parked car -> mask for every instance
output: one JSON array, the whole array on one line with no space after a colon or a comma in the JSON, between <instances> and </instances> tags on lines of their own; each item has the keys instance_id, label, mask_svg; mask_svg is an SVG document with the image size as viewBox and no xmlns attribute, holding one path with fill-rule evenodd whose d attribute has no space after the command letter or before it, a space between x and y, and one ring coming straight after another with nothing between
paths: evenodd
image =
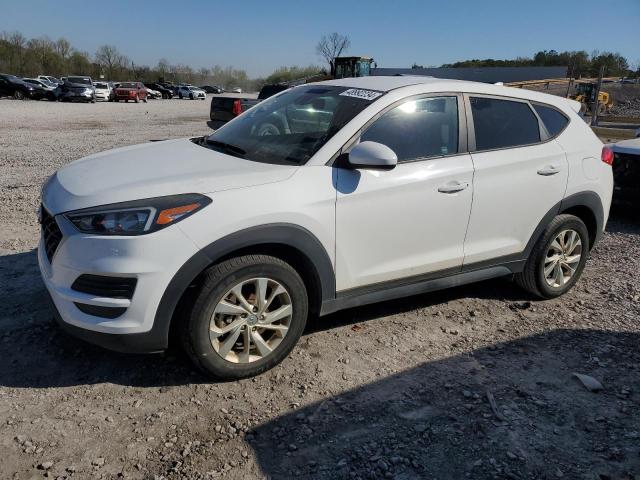
<instances>
[{"instance_id":1,"label":"parked car","mask_svg":"<svg viewBox=\"0 0 640 480\"><path fill-rule=\"evenodd\" d=\"M169 99L173 98L174 94L174 93L173 89L169 87L159 83L149 83L151 84L147 84L147 86L161 93L163 99Z\"/></svg>"},{"instance_id":2,"label":"parked car","mask_svg":"<svg viewBox=\"0 0 640 480\"><path fill-rule=\"evenodd\" d=\"M265 99L289 88L287 85L275 84L263 86L257 98L218 97L212 97L210 108L210 118L213 122L222 123L229 121L248 109L254 106Z\"/></svg>"},{"instance_id":3,"label":"parked car","mask_svg":"<svg viewBox=\"0 0 640 480\"><path fill-rule=\"evenodd\" d=\"M640 138L625 140L609 145L612 151L614 156L613 170L614 180L613 203L625 207L631 207L635 212L639 212L640 202Z\"/></svg>"},{"instance_id":4,"label":"parked car","mask_svg":"<svg viewBox=\"0 0 640 480\"><path fill-rule=\"evenodd\" d=\"M232 87L229 91L233 93L242 93L242 89L238 87Z\"/></svg>"},{"instance_id":5,"label":"parked car","mask_svg":"<svg viewBox=\"0 0 640 480\"><path fill-rule=\"evenodd\" d=\"M131 100L137 103L141 100L146 103L147 101L147 92L145 86L140 82L122 82L116 87L115 92L115 101L118 102L121 100L127 101Z\"/></svg>"},{"instance_id":6,"label":"parked car","mask_svg":"<svg viewBox=\"0 0 640 480\"><path fill-rule=\"evenodd\" d=\"M53 86L61 85L63 82L59 79L55 77L51 76L40 75L37 78L42 81L45 81L49 83Z\"/></svg>"},{"instance_id":7,"label":"parked car","mask_svg":"<svg viewBox=\"0 0 640 480\"><path fill-rule=\"evenodd\" d=\"M34 85L36 85L42 88L47 91L50 91L55 89L56 87L53 86L49 83L38 79L32 78L23 78L22 80L27 83Z\"/></svg>"},{"instance_id":8,"label":"parked car","mask_svg":"<svg viewBox=\"0 0 640 480\"><path fill-rule=\"evenodd\" d=\"M70 76L65 78L64 82L55 90L58 100L63 101L75 101L96 103L96 98L95 89L91 77L83 76Z\"/></svg>"},{"instance_id":9,"label":"parked car","mask_svg":"<svg viewBox=\"0 0 640 480\"><path fill-rule=\"evenodd\" d=\"M162 98L162 96L161 92L157 91L152 89L147 86L146 88L147 94L147 98L152 99L158 99Z\"/></svg>"},{"instance_id":10,"label":"parked car","mask_svg":"<svg viewBox=\"0 0 640 480\"><path fill-rule=\"evenodd\" d=\"M113 94L113 90L109 82L94 82L95 94L97 100L107 101L111 101Z\"/></svg>"},{"instance_id":11,"label":"parked car","mask_svg":"<svg viewBox=\"0 0 640 480\"><path fill-rule=\"evenodd\" d=\"M301 336L309 314L322 316L342 309L497 277L512 278L531 294L546 299L562 296L578 282L590 251L602 236L609 212L613 186L611 149L605 148L579 115L580 103L539 92L485 84L422 77L392 76L339 79L296 87L270 98L207 137L151 143L95 154L62 168L43 186L38 264L63 328L84 339L119 351L163 351L174 333L197 367L217 378L234 379L263 373L286 357ZM265 124L272 125L269 136L260 136Z\"/></svg>"},{"instance_id":12,"label":"parked car","mask_svg":"<svg viewBox=\"0 0 640 480\"><path fill-rule=\"evenodd\" d=\"M56 95L57 84L55 87L50 84L40 80L31 78L22 78L24 82L35 86L38 91L38 94L33 96L39 99L47 98L46 99L53 101L57 100L57 93Z\"/></svg>"},{"instance_id":13,"label":"parked car","mask_svg":"<svg viewBox=\"0 0 640 480\"><path fill-rule=\"evenodd\" d=\"M18 100L27 99L42 99L46 94L46 90L41 86L28 83L13 75L5 74L0 74L0 97L5 96L9 96Z\"/></svg>"},{"instance_id":14,"label":"parked car","mask_svg":"<svg viewBox=\"0 0 640 480\"><path fill-rule=\"evenodd\" d=\"M207 93L212 94L220 94L224 93L224 91L221 87L217 86L210 86L206 85L201 87L199 87Z\"/></svg>"},{"instance_id":15,"label":"parked car","mask_svg":"<svg viewBox=\"0 0 640 480\"><path fill-rule=\"evenodd\" d=\"M199 87L188 86L179 86L177 91L177 95L180 99L187 98L192 100L196 99L200 99L204 100L206 99L206 95L205 91L198 88Z\"/></svg>"}]
</instances>

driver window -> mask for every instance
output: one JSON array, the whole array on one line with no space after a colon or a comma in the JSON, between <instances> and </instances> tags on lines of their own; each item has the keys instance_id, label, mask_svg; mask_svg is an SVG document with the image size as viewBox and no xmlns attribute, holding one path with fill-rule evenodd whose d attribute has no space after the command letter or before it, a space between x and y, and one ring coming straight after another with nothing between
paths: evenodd
<instances>
[{"instance_id":1,"label":"driver window","mask_svg":"<svg viewBox=\"0 0 640 480\"><path fill-rule=\"evenodd\" d=\"M432 97L409 100L385 113L367 128L360 137L360 141L372 141L384 144L390 148L396 153L399 162L403 162L437 156L454 154L458 152L458 114L457 97Z\"/></svg>"}]
</instances>

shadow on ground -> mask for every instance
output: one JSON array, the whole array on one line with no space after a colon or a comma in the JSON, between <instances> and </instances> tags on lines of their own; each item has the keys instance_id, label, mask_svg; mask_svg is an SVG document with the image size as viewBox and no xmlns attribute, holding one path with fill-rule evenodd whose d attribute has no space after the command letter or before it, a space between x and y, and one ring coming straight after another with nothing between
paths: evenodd
<instances>
[{"instance_id":1,"label":"shadow on ground","mask_svg":"<svg viewBox=\"0 0 640 480\"><path fill-rule=\"evenodd\" d=\"M189 362L179 351L153 355L130 355L108 351L73 338L61 330L53 319L53 313L37 265L36 251L0 257L0 282L10 286L0 296L0 303L6 306L5 313L0 315L0 356L4 361L0 363L0 385L23 388L41 388L82 385L106 382L123 385L146 387L180 385L191 383L211 383L209 379L194 371ZM436 305L460 298L469 297L493 299L518 300L527 298L524 293L505 280L491 281L340 312L321 318L310 319L305 334L311 333Z\"/></svg>"},{"instance_id":2,"label":"shadow on ground","mask_svg":"<svg viewBox=\"0 0 640 480\"><path fill-rule=\"evenodd\" d=\"M640 392L638 388L640 377L640 335L627 333L561 330L475 350L470 354L422 364L418 367L327 399L266 423L254 429L249 436L260 466L268 478L386 478L401 479L418 478L441 479L476 478L540 479L563 478L600 480L640 478ZM573 372L589 374L604 383L604 390L597 393L589 391L573 376ZM495 401L493 409L489 397Z\"/></svg>"}]
</instances>

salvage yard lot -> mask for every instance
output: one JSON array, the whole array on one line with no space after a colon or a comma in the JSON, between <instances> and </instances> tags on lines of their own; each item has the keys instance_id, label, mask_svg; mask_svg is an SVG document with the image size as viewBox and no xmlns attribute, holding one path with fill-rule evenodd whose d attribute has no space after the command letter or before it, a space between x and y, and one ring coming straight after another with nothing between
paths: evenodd
<instances>
[{"instance_id":1,"label":"salvage yard lot","mask_svg":"<svg viewBox=\"0 0 640 480\"><path fill-rule=\"evenodd\" d=\"M228 383L213 383L194 372L178 352L155 357L111 353L69 338L55 326L36 264L38 226L35 215L41 183L58 168L84 155L134 143L207 134L209 101L150 101L146 104L65 104L0 100L0 306L0 449L3 453L0 478L119 478L293 478L503 478L640 479L640 220L614 214L577 287L562 298L543 302L531 298L503 279L356 309L312 321L293 354L277 367L257 378ZM601 393L590 392L571 375L575 372L592 375L605 385Z\"/></svg>"}]
</instances>

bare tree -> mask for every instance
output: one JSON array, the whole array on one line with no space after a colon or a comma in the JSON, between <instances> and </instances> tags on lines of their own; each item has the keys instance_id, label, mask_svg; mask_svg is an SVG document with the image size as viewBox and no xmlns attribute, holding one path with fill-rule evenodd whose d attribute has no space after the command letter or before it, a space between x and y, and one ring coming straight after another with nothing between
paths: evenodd
<instances>
[{"instance_id":1,"label":"bare tree","mask_svg":"<svg viewBox=\"0 0 640 480\"><path fill-rule=\"evenodd\" d=\"M350 40L348 36L335 32L329 35L323 35L316 47L317 54L323 58L329 65L331 74L335 75L335 59L350 47Z\"/></svg>"},{"instance_id":2,"label":"bare tree","mask_svg":"<svg viewBox=\"0 0 640 480\"><path fill-rule=\"evenodd\" d=\"M59 38L55 43L54 47L57 54L59 55L64 62L70 56L72 49L71 45L67 39L63 38Z\"/></svg>"},{"instance_id":3,"label":"bare tree","mask_svg":"<svg viewBox=\"0 0 640 480\"><path fill-rule=\"evenodd\" d=\"M120 54L115 46L109 45L103 45L98 48L95 57L96 61L102 68L106 70L108 80L109 79L113 79L116 70L124 67L128 64L126 57Z\"/></svg>"}]
</instances>

